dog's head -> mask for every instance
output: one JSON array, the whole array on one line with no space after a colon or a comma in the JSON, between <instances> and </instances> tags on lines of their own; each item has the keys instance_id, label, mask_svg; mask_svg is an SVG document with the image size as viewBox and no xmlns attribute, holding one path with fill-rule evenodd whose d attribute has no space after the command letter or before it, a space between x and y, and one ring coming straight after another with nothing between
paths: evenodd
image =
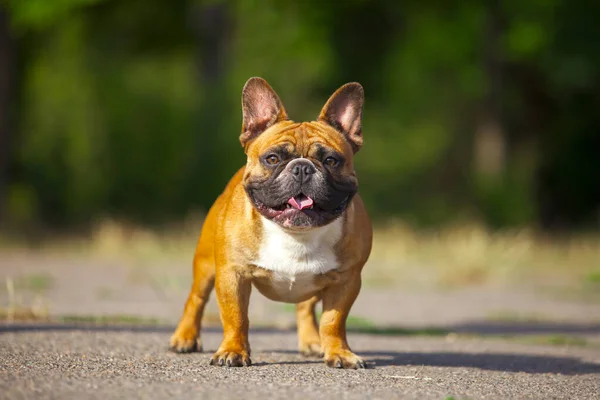
<instances>
[{"instance_id":1,"label":"dog's head","mask_svg":"<svg viewBox=\"0 0 600 400\"><path fill-rule=\"evenodd\" d=\"M361 148L363 140L361 126L364 91L359 83L348 83L337 90L329 99L323 108L317 121L297 123L289 120L281 100L265 80L261 78L251 78L244 86L242 97L243 123L240 141L247 155L247 163L243 181L243 185L252 203L262 215L288 229L304 230L325 225L339 217L345 210L357 190L358 185L353 163L354 154Z\"/></svg>"}]
</instances>

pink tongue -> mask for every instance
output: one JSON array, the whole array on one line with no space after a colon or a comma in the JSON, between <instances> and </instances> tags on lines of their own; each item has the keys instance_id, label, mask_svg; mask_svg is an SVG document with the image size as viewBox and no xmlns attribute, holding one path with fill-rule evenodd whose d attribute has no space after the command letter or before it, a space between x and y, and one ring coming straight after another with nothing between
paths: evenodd
<instances>
[{"instance_id":1,"label":"pink tongue","mask_svg":"<svg viewBox=\"0 0 600 400\"><path fill-rule=\"evenodd\" d=\"M311 207L314 203L313 199L307 196L303 195L298 195L300 196L293 197L288 200L288 203L298 210L302 210L302 209Z\"/></svg>"}]
</instances>

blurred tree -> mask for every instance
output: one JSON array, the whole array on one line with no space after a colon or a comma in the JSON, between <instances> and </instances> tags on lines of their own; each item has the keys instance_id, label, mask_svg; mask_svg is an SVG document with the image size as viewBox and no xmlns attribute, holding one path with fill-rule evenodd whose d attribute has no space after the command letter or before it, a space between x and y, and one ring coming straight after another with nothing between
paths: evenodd
<instances>
[{"instance_id":1,"label":"blurred tree","mask_svg":"<svg viewBox=\"0 0 600 400\"><path fill-rule=\"evenodd\" d=\"M10 25L8 11L5 7L0 5L0 222L4 220L7 185L9 158L12 154L11 149L13 130L13 120L14 104L13 100L15 97L14 88L15 74L15 48L10 30Z\"/></svg>"},{"instance_id":2,"label":"blurred tree","mask_svg":"<svg viewBox=\"0 0 600 400\"><path fill-rule=\"evenodd\" d=\"M223 121L222 110L228 109L228 100L231 96L223 90L229 73L228 67L230 43L233 29L230 5L225 2L211 2L207 4L195 3L191 5L189 12L190 16L190 22L195 41L194 51L195 61L197 65L197 73L196 78L203 89L203 98L198 105L194 128L195 133L193 141L194 154L188 172L186 181L196 183L187 185L186 196L196 201L205 208L214 199L222 188L223 184L233 172L227 162L223 166L223 145L220 133L224 133L232 127ZM206 171L211 171L213 176L207 176ZM233 130L231 140L235 136Z\"/></svg>"},{"instance_id":3,"label":"blurred tree","mask_svg":"<svg viewBox=\"0 0 600 400\"><path fill-rule=\"evenodd\" d=\"M600 53L597 48L600 37L600 25L597 20L600 13L600 2L589 0L582 0L574 2L557 2L553 13L555 30L549 40L544 56L544 62L537 72L537 78L545 77L546 89L551 102L550 112L544 116L547 129L540 136L540 166L537 177L537 200L541 207L538 217L543 228L550 229L598 228L600 224L600 114Z\"/></svg>"},{"instance_id":4,"label":"blurred tree","mask_svg":"<svg viewBox=\"0 0 600 400\"><path fill-rule=\"evenodd\" d=\"M502 117L503 67L504 54L501 39L504 34L503 13L499 0L486 1L485 14L486 18L482 33L484 37L483 46L483 71L487 88L482 101L481 115L476 128L474 141L475 151L474 157L476 174L481 175L486 179L497 179L501 177L505 169L506 155L506 142L504 122Z\"/></svg>"},{"instance_id":5,"label":"blurred tree","mask_svg":"<svg viewBox=\"0 0 600 400\"><path fill-rule=\"evenodd\" d=\"M594 16L600 15L600 3L589 0L570 2L552 0L471 2L466 0L450 3L439 0L417 2L352 0L344 2L300 2L225 0L210 1L120 0L4 0L10 19L10 34L5 12L0 39L18 49L19 61L8 86L0 86L0 113L4 116L19 105L12 125L12 146L0 146L0 171L6 171L6 153L11 157L9 213L17 219L70 225L83 224L105 215L147 223L162 222L198 209L206 210L229 176L245 161L237 139L241 122L240 89L249 76L264 76L279 93L293 120L314 119L330 92L347 81L360 81L366 88L364 131L367 146L356 156L363 198L378 220L393 215L421 225L434 225L461 219L479 219L492 226L535 225L549 228L597 226L600 197L598 149L600 59L596 47L600 32ZM6 81L6 64L11 57L0 58L0 72ZM1 119L0 141L7 138L6 118Z\"/></svg>"}]
</instances>

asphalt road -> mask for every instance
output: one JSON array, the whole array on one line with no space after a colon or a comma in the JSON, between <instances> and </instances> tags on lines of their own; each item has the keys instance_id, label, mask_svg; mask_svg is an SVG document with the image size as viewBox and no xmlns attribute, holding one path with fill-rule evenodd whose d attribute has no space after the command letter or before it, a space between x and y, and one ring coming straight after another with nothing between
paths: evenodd
<instances>
[{"instance_id":1,"label":"asphalt road","mask_svg":"<svg viewBox=\"0 0 600 400\"><path fill-rule=\"evenodd\" d=\"M319 398L357 399L372 398L445 399L449 397L479 399L600 399L600 347L579 347L527 345L497 339L407 336L385 336L353 334L349 338L353 349L367 360L370 368L366 370L339 370L327 368L320 360L304 359L296 353L296 337L293 331L252 331L251 336L253 366L246 368L226 368L209 366L210 351L217 349L221 335L217 329L204 333L204 346L207 352L181 355L171 353L166 350L171 328L134 328L57 326L47 325L0 325L0 399L28 399L193 398L296 399Z\"/></svg>"}]
</instances>

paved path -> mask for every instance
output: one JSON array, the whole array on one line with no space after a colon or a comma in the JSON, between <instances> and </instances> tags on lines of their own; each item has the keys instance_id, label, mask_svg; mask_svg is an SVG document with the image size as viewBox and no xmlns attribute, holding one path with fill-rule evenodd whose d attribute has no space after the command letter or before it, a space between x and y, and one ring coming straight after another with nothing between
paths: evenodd
<instances>
[{"instance_id":1,"label":"paved path","mask_svg":"<svg viewBox=\"0 0 600 400\"><path fill-rule=\"evenodd\" d=\"M320 360L304 360L295 351L296 342L295 333L288 331L255 331L251 333L254 366L247 368L225 368L208 366L210 353L179 355L165 351L171 328L97 328L0 325L0 391L2 399L27 399L192 398L297 399L321 398L356 399L375 398L444 399L450 396L457 398L519 399L524 398L549 399L598 399L600 395L600 349L532 346L495 340L376 336L353 334L350 338L353 348L368 361L370 368L366 370L336 370L325 367ZM205 349L212 352L218 345L222 333L210 329L204 336Z\"/></svg>"},{"instance_id":2,"label":"paved path","mask_svg":"<svg viewBox=\"0 0 600 400\"><path fill-rule=\"evenodd\" d=\"M162 328L146 327L127 328L42 325L0 325L0 399L166 398L184 398L304 399L329 397L344 399L383 398L444 399L448 397L478 399L600 399L600 305L596 302L553 297L534 290L511 291L477 288L431 292L421 292L403 288L386 289L364 286L351 314L376 327L438 328L460 334L434 337L350 334L350 342L356 352L365 358L372 368L361 371L330 370L318 360L306 360L297 355L295 332L288 330L254 330L251 335L253 367L242 369L224 369L207 365L211 353L178 355L166 351L168 339L181 312L190 282L191 272L187 262L137 266L126 263L57 256L0 254L0 279L14 281L16 303L30 304L40 297L52 315L107 316L130 315L155 318L165 324ZM286 328L294 323L294 315L290 309L254 293L251 300L250 317L252 327L264 324ZM220 341L220 331L205 329L204 348L214 352ZM560 346L532 344L531 339L535 335L556 336ZM207 319L214 324L219 319L214 298L209 304ZM8 290L0 288L0 307L11 303ZM529 339L528 343L504 339L501 335L519 335ZM586 346L570 346L572 338L587 342ZM492 317L501 315L505 321L494 321Z\"/></svg>"}]
</instances>

